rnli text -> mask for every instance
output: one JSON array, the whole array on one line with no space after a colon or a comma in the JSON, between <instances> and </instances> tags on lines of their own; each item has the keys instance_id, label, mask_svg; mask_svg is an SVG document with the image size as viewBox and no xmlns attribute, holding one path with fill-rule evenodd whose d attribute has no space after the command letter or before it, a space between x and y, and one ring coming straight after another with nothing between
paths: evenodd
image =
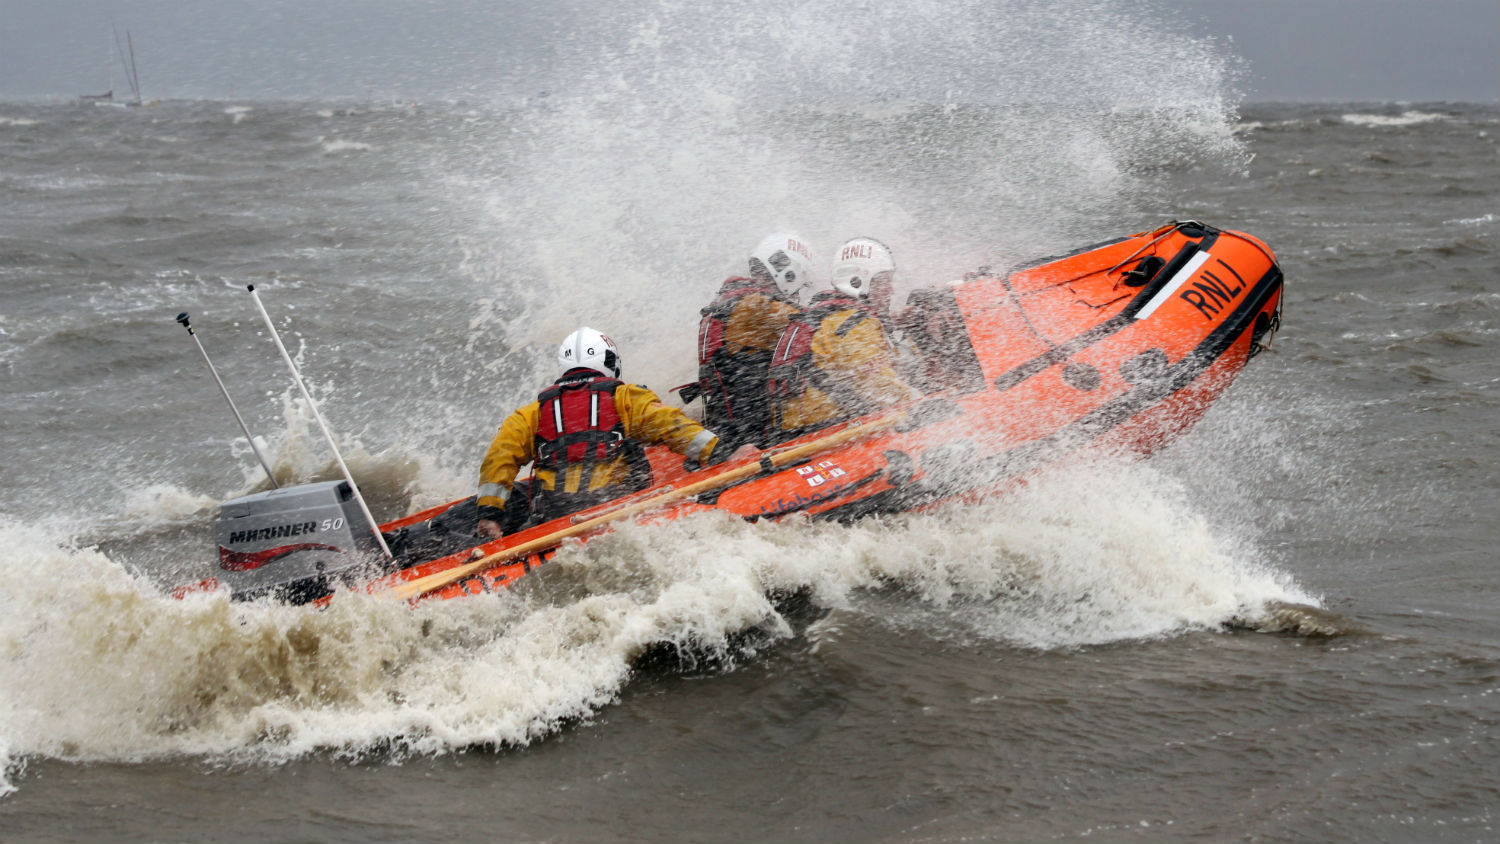
<instances>
[{"instance_id":1,"label":"rnli text","mask_svg":"<svg viewBox=\"0 0 1500 844\"><path fill-rule=\"evenodd\" d=\"M1179 293L1179 297L1191 304L1207 319L1212 319L1244 289L1244 283L1236 277L1233 285L1208 271L1204 271L1202 280L1193 282L1192 286Z\"/></svg>"}]
</instances>

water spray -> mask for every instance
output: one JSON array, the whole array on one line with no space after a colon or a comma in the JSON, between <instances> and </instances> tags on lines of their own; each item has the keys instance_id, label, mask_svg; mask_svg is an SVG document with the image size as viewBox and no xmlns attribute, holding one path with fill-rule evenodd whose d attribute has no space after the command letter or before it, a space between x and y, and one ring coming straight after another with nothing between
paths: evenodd
<instances>
[{"instance_id":1,"label":"water spray","mask_svg":"<svg viewBox=\"0 0 1500 844\"><path fill-rule=\"evenodd\" d=\"M189 314L185 312L177 316L176 321L183 325L196 344L216 382L247 439L253 452L263 468L272 487L280 489L268 462L258 447L245 422L237 408L199 338L190 324Z\"/></svg>"},{"instance_id":2,"label":"water spray","mask_svg":"<svg viewBox=\"0 0 1500 844\"><path fill-rule=\"evenodd\" d=\"M333 438L305 384L296 366L283 343L256 291L254 285L246 285L267 326L272 338L291 372L294 380L311 411L345 478L350 485L354 497L370 526L380 547L389 560L394 557L387 544L355 481L342 458Z\"/></svg>"}]
</instances>

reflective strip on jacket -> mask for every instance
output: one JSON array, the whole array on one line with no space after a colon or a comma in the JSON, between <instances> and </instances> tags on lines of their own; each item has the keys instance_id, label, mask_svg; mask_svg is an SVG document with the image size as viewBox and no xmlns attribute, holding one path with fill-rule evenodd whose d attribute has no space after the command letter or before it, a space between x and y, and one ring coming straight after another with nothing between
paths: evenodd
<instances>
[{"instance_id":1,"label":"reflective strip on jacket","mask_svg":"<svg viewBox=\"0 0 1500 844\"><path fill-rule=\"evenodd\" d=\"M855 307L836 310L823 318L817 326L811 344L807 389L803 394L782 401L775 411L781 430L799 432L832 424L918 398L921 394L905 382L896 371L894 351L880 320ZM840 336L840 329L847 321L858 318L857 322Z\"/></svg>"},{"instance_id":2,"label":"reflective strip on jacket","mask_svg":"<svg viewBox=\"0 0 1500 844\"><path fill-rule=\"evenodd\" d=\"M622 384L614 393L616 411L623 423L626 437L644 445L661 444L684 456L706 463L717 442L717 437L677 409L662 404L654 392L640 385ZM536 458L535 443L540 411L540 402L534 401L512 413L504 422L486 453L480 468L478 506L503 509L519 470ZM585 466L578 464L567 467L563 487L564 492L596 491L610 485L625 483L629 473L627 458L622 455L594 472L588 490L578 490ZM534 474L543 491L556 490L555 472L538 468Z\"/></svg>"},{"instance_id":3,"label":"reflective strip on jacket","mask_svg":"<svg viewBox=\"0 0 1500 844\"><path fill-rule=\"evenodd\" d=\"M715 301L704 309L699 331L699 388L704 399L703 422L725 438L726 448L764 440L770 425L770 410L766 387L768 365L782 330L801 309L797 302L779 298L774 283L736 276L725 281Z\"/></svg>"}]
</instances>

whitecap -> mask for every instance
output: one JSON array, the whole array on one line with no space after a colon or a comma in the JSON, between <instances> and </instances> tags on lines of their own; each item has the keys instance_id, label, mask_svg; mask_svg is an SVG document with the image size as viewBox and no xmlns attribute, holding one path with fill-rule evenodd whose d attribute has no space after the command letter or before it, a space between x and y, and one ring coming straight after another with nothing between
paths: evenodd
<instances>
[{"instance_id":1,"label":"whitecap","mask_svg":"<svg viewBox=\"0 0 1500 844\"><path fill-rule=\"evenodd\" d=\"M1343 115L1341 119L1345 122L1353 125L1386 127L1397 126L1406 126L1450 119L1445 115L1429 112L1407 111L1399 115L1392 115L1353 113Z\"/></svg>"}]
</instances>

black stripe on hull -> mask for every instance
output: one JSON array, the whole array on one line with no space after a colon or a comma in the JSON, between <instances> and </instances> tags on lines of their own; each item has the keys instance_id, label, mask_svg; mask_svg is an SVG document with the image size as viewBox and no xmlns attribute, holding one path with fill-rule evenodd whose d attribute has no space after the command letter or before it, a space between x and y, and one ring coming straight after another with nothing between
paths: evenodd
<instances>
[{"instance_id":1,"label":"black stripe on hull","mask_svg":"<svg viewBox=\"0 0 1500 844\"><path fill-rule=\"evenodd\" d=\"M1283 276L1278 266L1273 264L1244 300L1197 347L1155 381L1138 385L1051 435L974 463L973 468L979 482L959 485L922 482L884 492L814 516L821 520L853 520L868 515L900 512L946 499L989 483L997 483L1052 462L1067 452L1077 450L1152 408L1194 383L1254 324L1254 319L1282 286Z\"/></svg>"},{"instance_id":2,"label":"black stripe on hull","mask_svg":"<svg viewBox=\"0 0 1500 844\"><path fill-rule=\"evenodd\" d=\"M1219 234L1215 233L1184 246L1154 277L1119 314L1026 362L1017 366L997 377L994 382L995 390L1004 392L1090 346L1107 338L1135 322L1134 315L1154 296L1198 253L1205 250L1217 240Z\"/></svg>"},{"instance_id":3,"label":"black stripe on hull","mask_svg":"<svg viewBox=\"0 0 1500 844\"><path fill-rule=\"evenodd\" d=\"M1205 236L1201 241L1191 242L1183 246L1175 256L1167 263L1123 310L1121 316L1132 318L1159 292L1197 255L1208 250L1218 240L1218 233Z\"/></svg>"}]
</instances>

